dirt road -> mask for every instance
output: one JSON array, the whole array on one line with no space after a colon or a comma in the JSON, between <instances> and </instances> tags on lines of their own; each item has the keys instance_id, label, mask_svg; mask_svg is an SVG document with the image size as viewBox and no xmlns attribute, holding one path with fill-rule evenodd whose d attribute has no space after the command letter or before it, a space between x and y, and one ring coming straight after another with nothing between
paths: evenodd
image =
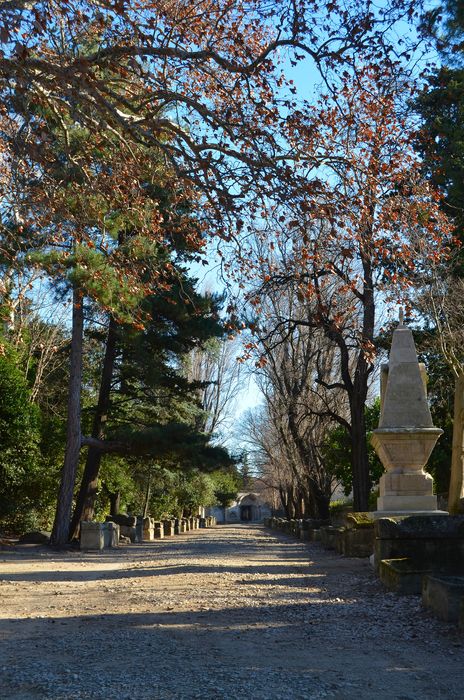
<instances>
[{"instance_id":1,"label":"dirt road","mask_svg":"<svg viewBox=\"0 0 464 700\"><path fill-rule=\"evenodd\" d=\"M419 598L400 598L384 592L365 560L344 559L313 544L300 543L256 526L231 525L188 533L165 540L91 554L78 552L52 553L44 549L26 548L19 552L0 552L0 699L101 700L234 700L240 698L258 700L365 700L430 700L464 698L464 637L453 628L436 621L421 609Z\"/></svg>"}]
</instances>

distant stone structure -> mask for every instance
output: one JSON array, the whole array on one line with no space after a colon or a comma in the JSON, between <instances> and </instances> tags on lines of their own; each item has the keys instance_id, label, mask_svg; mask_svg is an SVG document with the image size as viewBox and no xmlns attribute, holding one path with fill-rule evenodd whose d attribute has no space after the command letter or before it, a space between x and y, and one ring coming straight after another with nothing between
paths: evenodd
<instances>
[{"instance_id":1,"label":"distant stone structure","mask_svg":"<svg viewBox=\"0 0 464 700\"><path fill-rule=\"evenodd\" d=\"M373 431L372 443L386 470L380 481L380 495L378 499L377 514L428 513L437 512L437 499L433 492L433 478L423 470L436 443L443 431L433 425L426 394L425 368L419 364L411 330L403 325L400 316L400 324L394 332L388 365L382 365L381 386L381 412L379 428Z\"/></svg>"},{"instance_id":2,"label":"distant stone structure","mask_svg":"<svg viewBox=\"0 0 464 700\"><path fill-rule=\"evenodd\" d=\"M211 507L206 509L206 515L215 517L218 523L251 522L261 522L266 518L271 517L272 513L269 503L257 492L244 492L238 494L236 501L228 507L224 508L220 506Z\"/></svg>"}]
</instances>

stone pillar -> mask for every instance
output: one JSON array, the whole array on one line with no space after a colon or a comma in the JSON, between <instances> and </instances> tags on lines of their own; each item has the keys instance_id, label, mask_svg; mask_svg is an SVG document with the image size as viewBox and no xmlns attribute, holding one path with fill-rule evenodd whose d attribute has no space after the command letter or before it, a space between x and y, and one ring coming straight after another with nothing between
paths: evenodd
<instances>
[{"instance_id":1,"label":"stone pillar","mask_svg":"<svg viewBox=\"0 0 464 700\"><path fill-rule=\"evenodd\" d=\"M429 513L437 511L437 500L433 492L433 478L423 470L438 439L443 431L433 426L431 415L427 402L425 383L425 368L419 365L411 330L401 324L394 332L388 365L381 365L381 415L378 429L373 432L372 443L386 470L379 483L380 495L377 505L378 517L387 514Z\"/></svg>"}]
</instances>

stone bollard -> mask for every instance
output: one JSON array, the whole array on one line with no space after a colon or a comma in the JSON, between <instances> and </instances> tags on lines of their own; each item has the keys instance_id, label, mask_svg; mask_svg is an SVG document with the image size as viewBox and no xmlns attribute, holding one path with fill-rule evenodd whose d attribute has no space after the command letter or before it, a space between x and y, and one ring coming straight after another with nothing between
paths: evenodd
<instances>
[{"instance_id":1,"label":"stone bollard","mask_svg":"<svg viewBox=\"0 0 464 700\"><path fill-rule=\"evenodd\" d=\"M164 538L164 526L162 522L160 521L154 521L154 539L160 539Z\"/></svg>"},{"instance_id":2,"label":"stone bollard","mask_svg":"<svg viewBox=\"0 0 464 700\"><path fill-rule=\"evenodd\" d=\"M165 537L169 536L173 536L175 533L175 520L169 519L168 519L161 521L163 522L164 530L164 535Z\"/></svg>"},{"instance_id":3,"label":"stone bollard","mask_svg":"<svg viewBox=\"0 0 464 700\"><path fill-rule=\"evenodd\" d=\"M152 518L148 517L143 519L143 540L152 541L154 538L154 522Z\"/></svg>"},{"instance_id":4,"label":"stone bollard","mask_svg":"<svg viewBox=\"0 0 464 700\"><path fill-rule=\"evenodd\" d=\"M109 521L103 524L104 542L104 546L110 548L115 548L119 546L120 526L113 522Z\"/></svg>"}]
</instances>

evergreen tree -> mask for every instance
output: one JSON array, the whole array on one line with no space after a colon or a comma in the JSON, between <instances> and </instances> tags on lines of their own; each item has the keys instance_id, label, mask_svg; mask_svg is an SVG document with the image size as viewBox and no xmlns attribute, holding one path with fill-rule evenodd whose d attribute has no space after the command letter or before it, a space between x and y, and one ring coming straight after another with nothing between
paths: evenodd
<instances>
[{"instance_id":1,"label":"evergreen tree","mask_svg":"<svg viewBox=\"0 0 464 700\"><path fill-rule=\"evenodd\" d=\"M30 391L20 365L18 354L2 339L2 352L0 356L0 520L21 529L32 525L31 516L40 509L40 484L42 476L40 448L40 415L38 409L30 402Z\"/></svg>"}]
</instances>

